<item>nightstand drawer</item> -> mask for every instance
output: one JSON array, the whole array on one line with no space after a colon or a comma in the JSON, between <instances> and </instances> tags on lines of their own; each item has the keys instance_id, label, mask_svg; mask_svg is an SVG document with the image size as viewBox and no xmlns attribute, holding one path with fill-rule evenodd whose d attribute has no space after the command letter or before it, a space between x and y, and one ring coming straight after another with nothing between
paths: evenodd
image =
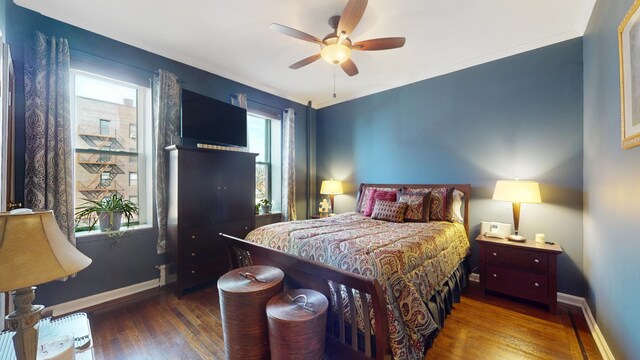
<instances>
[{"instance_id":1,"label":"nightstand drawer","mask_svg":"<svg viewBox=\"0 0 640 360\"><path fill-rule=\"evenodd\" d=\"M546 275L537 274L494 265L487 265L486 280L486 289L495 291L527 299L546 303L548 300L548 280Z\"/></svg>"},{"instance_id":2,"label":"nightstand drawer","mask_svg":"<svg viewBox=\"0 0 640 360\"><path fill-rule=\"evenodd\" d=\"M487 263L491 264L508 265L506 266L516 267L525 270L530 270L546 274L548 271L548 254L522 249L491 245L486 245Z\"/></svg>"}]
</instances>

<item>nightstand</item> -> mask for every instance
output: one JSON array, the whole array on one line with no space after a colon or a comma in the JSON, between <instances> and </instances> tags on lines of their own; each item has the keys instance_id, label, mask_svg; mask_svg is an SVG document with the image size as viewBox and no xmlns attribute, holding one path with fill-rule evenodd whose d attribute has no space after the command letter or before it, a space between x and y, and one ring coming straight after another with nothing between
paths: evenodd
<instances>
[{"instance_id":1,"label":"nightstand","mask_svg":"<svg viewBox=\"0 0 640 360\"><path fill-rule=\"evenodd\" d=\"M504 239L487 237L479 235L476 239L480 247L480 285L484 293L488 290L548 305L549 312L556 314L557 305L557 256L563 252L560 245L539 244L531 240L522 243L509 241Z\"/></svg>"},{"instance_id":2,"label":"nightstand","mask_svg":"<svg viewBox=\"0 0 640 360\"><path fill-rule=\"evenodd\" d=\"M326 218L332 216L331 214L325 213L323 214L314 214L310 216L310 219L317 219Z\"/></svg>"}]
</instances>

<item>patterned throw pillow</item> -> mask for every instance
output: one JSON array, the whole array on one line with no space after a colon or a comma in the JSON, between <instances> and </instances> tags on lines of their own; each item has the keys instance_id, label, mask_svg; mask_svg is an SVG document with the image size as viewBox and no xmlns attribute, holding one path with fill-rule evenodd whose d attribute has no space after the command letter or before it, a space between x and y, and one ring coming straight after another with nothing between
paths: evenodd
<instances>
[{"instance_id":1,"label":"patterned throw pillow","mask_svg":"<svg viewBox=\"0 0 640 360\"><path fill-rule=\"evenodd\" d=\"M430 206L430 211L429 218L433 221L448 221L453 222L456 218L453 207L453 198L454 186L449 187L421 188L403 188L403 193L414 193L423 192L429 190L431 191Z\"/></svg>"},{"instance_id":2,"label":"patterned throw pillow","mask_svg":"<svg viewBox=\"0 0 640 360\"><path fill-rule=\"evenodd\" d=\"M363 213L371 198L373 194L374 190L393 191L397 191L401 189L397 188L387 188L367 186L362 186L361 189L356 206L356 212Z\"/></svg>"},{"instance_id":3,"label":"patterned throw pillow","mask_svg":"<svg viewBox=\"0 0 640 360\"><path fill-rule=\"evenodd\" d=\"M363 215L368 216L372 216L373 209L377 200L393 201L393 202L397 201L397 193L395 190L391 191L386 191L378 189L374 189L370 197L367 205L364 210Z\"/></svg>"},{"instance_id":4,"label":"patterned throw pillow","mask_svg":"<svg viewBox=\"0 0 640 360\"><path fill-rule=\"evenodd\" d=\"M375 202L374 209L372 215L372 219L382 220L392 222L403 222L404 216L407 206L407 204L402 202L396 202L381 200Z\"/></svg>"},{"instance_id":5,"label":"patterned throw pillow","mask_svg":"<svg viewBox=\"0 0 640 360\"><path fill-rule=\"evenodd\" d=\"M407 203L407 208L404 217L404 221L411 222L428 222L430 217L429 215L430 211L430 203L431 191L415 193L401 193L397 201Z\"/></svg>"},{"instance_id":6,"label":"patterned throw pillow","mask_svg":"<svg viewBox=\"0 0 640 360\"><path fill-rule=\"evenodd\" d=\"M433 188L431 192L430 209L430 220L439 221L453 221L454 217L453 212L453 203L452 199L453 195L454 187L442 187L440 188Z\"/></svg>"}]
</instances>

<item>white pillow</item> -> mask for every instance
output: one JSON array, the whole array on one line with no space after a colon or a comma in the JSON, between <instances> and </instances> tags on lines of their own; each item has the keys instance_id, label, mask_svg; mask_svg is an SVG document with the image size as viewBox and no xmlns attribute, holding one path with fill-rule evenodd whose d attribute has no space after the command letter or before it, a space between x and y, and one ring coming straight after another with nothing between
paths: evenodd
<instances>
[{"instance_id":1,"label":"white pillow","mask_svg":"<svg viewBox=\"0 0 640 360\"><path fill-rule=\"evenodd\" d=\"M465 194L461 191L457 190L454 190L453 195L453 205L452 203L454 218L453 220L457 222L462 223L464 222L464 219L461 213L461 210Z\"/></svg>"}]
</instances>

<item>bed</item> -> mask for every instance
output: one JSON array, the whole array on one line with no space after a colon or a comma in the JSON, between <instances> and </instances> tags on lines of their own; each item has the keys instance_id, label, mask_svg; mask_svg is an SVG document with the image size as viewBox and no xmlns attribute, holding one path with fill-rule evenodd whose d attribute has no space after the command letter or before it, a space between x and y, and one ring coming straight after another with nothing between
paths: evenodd
<instances>
[{"instance_id":1,"label":"bed","mask_svg":"<svg viewBox=\"0 0 640 360\"><path fill-rule=\"evenodd\" d=\"M446 315L460 295L460 291L466 282L465 260L469 253L468 224L470 185L450 184L425 185L379 184L361 184L356 211L326 218L273 224L256 229L242 239L221 234L236 256L234 267L250 263L276 266L285 271L287 286L291 288L312 288L325 294L330 302L326 333L326 352L329 358L380 359L423 359L425 351L443 324ZM441 194L440 201L445 200L440 206L449 209L446 220L441 221L393 223L365 216L366 207L375 191L393 191L402 189L402 193L424 194L430 189L432 194L451 187L455 190L457 204L452 199L453 190ZM455 214L450 210L455 207L459 209Z\"/></svg>"}]
</instances>

